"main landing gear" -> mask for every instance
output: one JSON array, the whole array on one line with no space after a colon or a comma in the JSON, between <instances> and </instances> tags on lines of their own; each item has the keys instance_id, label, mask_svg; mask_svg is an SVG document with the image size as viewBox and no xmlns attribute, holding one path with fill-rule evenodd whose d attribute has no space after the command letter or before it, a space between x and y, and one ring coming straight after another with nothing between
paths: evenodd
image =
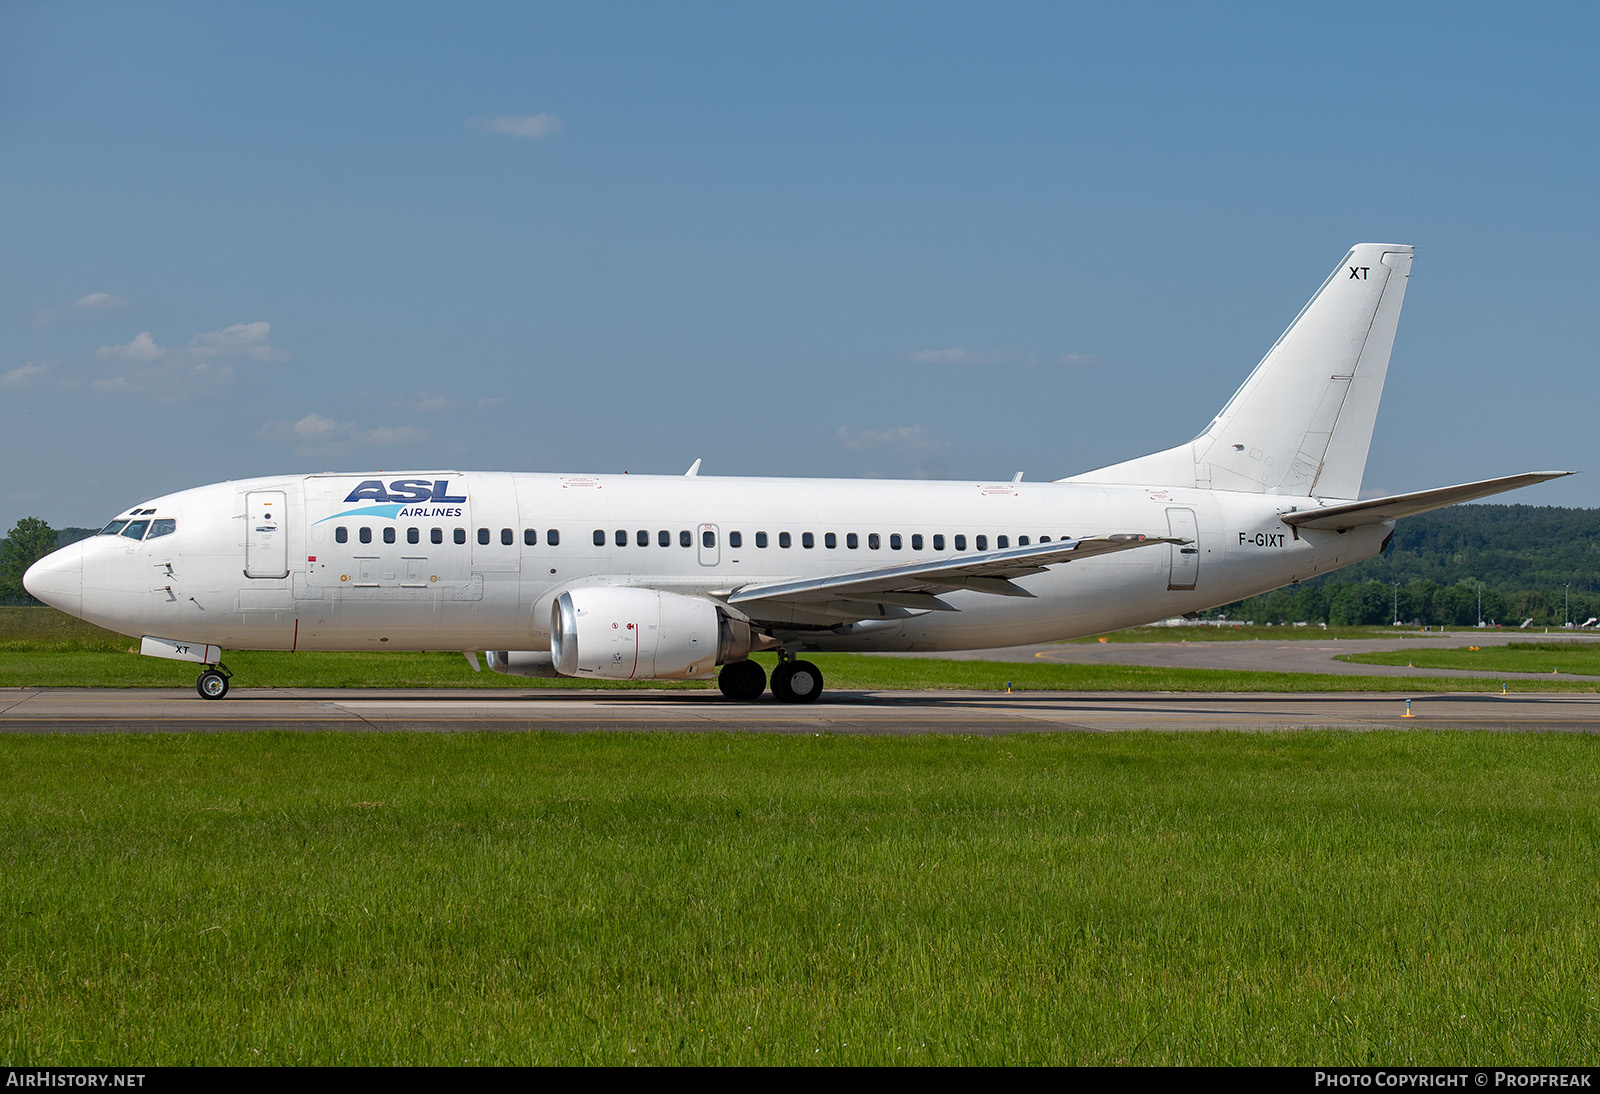
<instances>
[{"instance_id":1,"label":"main landing gear","mask_svg":"<svg viewBox=\"0 0 1600 1094\"><path fill-rule=\"evenodd\" d=\"M774 698L784 703L808 703L816 701L823 692L823 679L820 670L812 663L795 659L787 654L779 654L782 658L771 674L771 688ZM737 701L751 702L759 699L767 684L766 672L757 662L747 660L725 664L718 676L718 687L727 698Z\"/></svg>"},{"instance_id":2,"label":"main landing gear","mask_svg":"<svg viewBox=\"0 0 1600 1094\"><path fill-rule=\"evenodd\" d=\"M214 666L208 666L200 675L196 683L196 689L201 698L210 700L221 699L227 694L230 685L231 673L220 662Z\"/></svg>"}]
</instances>

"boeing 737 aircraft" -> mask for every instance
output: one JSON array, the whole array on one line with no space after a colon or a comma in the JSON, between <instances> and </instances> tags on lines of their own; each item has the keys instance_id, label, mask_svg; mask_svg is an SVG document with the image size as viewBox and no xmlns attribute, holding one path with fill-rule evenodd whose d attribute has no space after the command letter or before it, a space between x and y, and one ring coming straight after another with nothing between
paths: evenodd
<instances>
[{"instance_id":1,"label":"boeing 737 aircraft","mask_svg":"<svg viewBox=\"0 0 1600 1094\"><path fill-rule=\"evenodd\" d=\"M280 476L227 482L164 495L123 512L96 536L48 555L25 574L26 589L42 601L103 627L142 638L142 653L200 663L199 695L217 700L230 688L221 650L459 650L503 673L614 679L684 679L720 671L719 686L730 699L757 700L769 684L752 652L777 651L770 691L782 702L816 701L824 681L803 651L936 651L997 647L1095 634L1203 610L1331 571L1382 552L1398 518L1568 474L1539 472L1371 500L1357 500L1412 258L1411 246L1364 244L1354 247L1205 430L1177 447L1050 483L715 478L689 474L669 477L431 471Z\"/></svg>"}]
</instances>

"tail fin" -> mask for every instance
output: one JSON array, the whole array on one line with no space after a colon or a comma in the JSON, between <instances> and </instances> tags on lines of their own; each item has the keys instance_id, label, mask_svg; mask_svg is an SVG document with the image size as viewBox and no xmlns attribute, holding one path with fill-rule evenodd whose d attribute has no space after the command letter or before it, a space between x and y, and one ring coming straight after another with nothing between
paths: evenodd
<instances>
[{"instance_id":1,"label":"tail fin","mask_svg":"<svg viewBox=\"0 0 1600 1094\"><path fill-rule=\"evenodd\" d=\"M1353 248L1202 434L1187 444L1062 480L1076 482L1144 484L1353 499L1358 496L1414 250L1406 245L1360 244Z\"/></svg>"}]
</instances>

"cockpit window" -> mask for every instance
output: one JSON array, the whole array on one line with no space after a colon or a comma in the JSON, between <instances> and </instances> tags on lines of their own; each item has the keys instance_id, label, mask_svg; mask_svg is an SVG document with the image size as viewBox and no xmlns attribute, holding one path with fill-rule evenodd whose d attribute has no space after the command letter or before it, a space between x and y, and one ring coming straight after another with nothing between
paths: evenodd
<instances>
[{"instance_id":1,"label":"cockpit window","mask_svg":"<svg viewBox=\"0 0 1600 1094\"><path fill-rule=\"evenodd\" d=\"M130 522L122 531L120 535L135 540L141 540L151 522L148 520L138 520Z\"/></svg>"},{"instance_id":2,"label":"cockpit window","mask_svg":"<svg viewBox=\"0 0 1600 1094\"><path fill-rule=\"evenodd\" d=\"M175 518L160 518L152 521L151 526L146 538L151 539L171 534L176 530L176 522Z\"/></svg>"},{"instance_id":3,"label":"cockpit window","mask_svg":"<svg viewBox=\"0 0 1600 1094\"><path fill-rule=\"evenodd\" d=\"M99 534L104 535L117 535L129 522L125 519L118 519L109 523Z\"/></svg>"}]
</instances>

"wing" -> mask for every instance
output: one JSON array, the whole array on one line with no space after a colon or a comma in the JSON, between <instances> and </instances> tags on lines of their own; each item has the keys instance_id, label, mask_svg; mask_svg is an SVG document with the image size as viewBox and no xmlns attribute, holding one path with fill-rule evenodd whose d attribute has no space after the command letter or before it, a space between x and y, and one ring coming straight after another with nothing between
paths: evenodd
<instances>
[{"instance_id":1,"label":"wing","mask_svg":"<svg viewBox=\"0 0 1600 1094\"><path fill-rule=\"evenodd\" d=\"M924 611L958 611L938 594L962 589L1000 596L1033 597L1012 579L1040 573L1057 564L1163 543L1176 544L1190 541L1133 534L1125 534L1063 541L796 581L762 583L740 587L722 597L726 603L754 619L827 626L867 619L905 618Z\"/></svg>"},{"instance_id":2,"label":"wing","mask_svg":"<svg viewBox=\"0 0 1600 1094\"><path fill-rule=\"evenodd\" d=\"M1405 494L1291 512L1281 515L1282 522L1298 528L1342 530L1404 517L1573 474L1567 470L1529 473Z\"/></svg>"}]
</instances>

